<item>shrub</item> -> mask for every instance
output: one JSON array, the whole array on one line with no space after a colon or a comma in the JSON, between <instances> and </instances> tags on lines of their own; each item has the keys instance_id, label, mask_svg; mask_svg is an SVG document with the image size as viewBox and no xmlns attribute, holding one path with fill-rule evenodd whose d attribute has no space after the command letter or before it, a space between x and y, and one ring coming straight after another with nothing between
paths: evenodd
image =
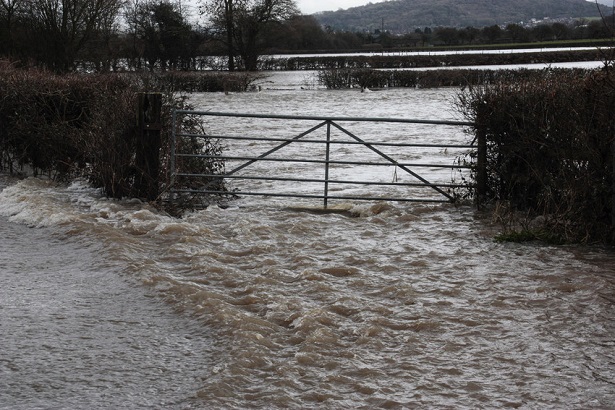
<instances>
[{"instance_id":1,"label":"shrub","mask_svg":"<svg viewBox=\"0 0 615 410\"><path fill-rule=\"evenodd\" d=\"M612 75L607 69L582 73L568 70L544 70L531 79L511 81L507 78L477 87L471 87L460 95L459 105L466 117L475 123L476 131L485 135L487 143L487 199L506 202L511 212L523 212L531 217L539 216L550 233L568 241L580 242L595 241L608 241L613 239L613 150L615 138L615 118L612 111L615 106L615 88Z\"/></svg>"},{"instance_id":2,"label":"shrub","mask_svg":"<svg viewBox=\"0 0 615 410\"><path fill-rule=\"evenodd\" d=\"M132 77L141 84L143 88L160 91L164 89L166 93L185 92L242 92L249 91L255 88L254 82L265 77L251 72L211 72L195 71L191 72L181 71L165 71L154 73L135 73Z\"/></svg>"},{"instance_id":3,"label":"shrub","mask_svg":"<svg viewBox=\"0 0 615 410\"><path fill-rule=\"evenodd\" d=\"M386 70L364 69L330 69L318 71L318 79L319 83L329 89L362 88L407 87L415 88L464 87L485 84L518 81L532 82L542 76L541 71L525 69L517 70L483 70L461 69L426 70ZM569 69L572 77L584 77L589 71L581 69Z\"/></svg>"},{"instance_id":4,"label":"shrub","mask_svg":"<svg viewBox=\"0 0 615 410\"><path fill-rule=\"evenodd\" d=\"M123 78L116 76L84 76L76 75L58 76L41 70L19 70L4 62L0 67L0 143L2 158L1 167L12 171L29 167L34 174L44 173L55 179L64 180L86 173L93 182L100 184L109 196L121 196L129 191L126 186L130 156L134 151L132 129L134 122L134 112L136 89Z\"/></svg>"},{"instance_id":5,"label":"shrub","mask_svg":"<svg viewBox=\"0 0 615 410\"><path fill-rule=\"evenodd\" d=\"M161 167L159 180L163 191L168 187L171 116L172 108L188 108L185 99L174 93L175 83L160 77L110 74L92 75L75 74L59 76L41 70L20 70L5 62L0 62L0 169L12 172L29 170L35 175L43 173L56 180L69 180L76 177L84 177L110 197L119 198L136 195L135 180L138 170L135 162L137 145L136 114L138 93L153 89L163 92ZM191 152L204 153L217 151L217 142L206 139L188 147ZM185 118L179 122L183 132L200 131L201 125L193 120ZM221 165L212 159L191 165L200 168L219 169Z\"/></svg>"},{"instance_id":6,"label":"shrub","mask_svg":"<svg viewBox=\"0 0 615 410\"><path fill-rule=\"evenodd\" d=\"M425 67L433 67L437 68L448 67L486 65L503 65L541 63L547 64L561 62L594 61L601 59L600 51L593 49L591 50L557 51L540 51L524 53L481 54L480 52L465 54L428 54L419 55L411 54L392 54L384 55L376 53L371 55L357 55L353 56L343 55L299 56L263 59L260 63L260 70L317 70L340 69L360 69L364 68L397 70L402 69Z\"/></svg>"}]
</instances>

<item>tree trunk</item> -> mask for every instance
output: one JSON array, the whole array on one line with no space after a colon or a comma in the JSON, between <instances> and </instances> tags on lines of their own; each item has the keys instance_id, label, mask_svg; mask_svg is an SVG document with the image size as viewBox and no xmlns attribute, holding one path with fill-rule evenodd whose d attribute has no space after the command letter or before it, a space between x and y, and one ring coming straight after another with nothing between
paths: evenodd
<instances>
[{"instance_id":1,"label":"tree trunk","mask_svg":"<svg viewBox=\"0 0 615 410\"><path fill-rule=\"evenodd\" d=\"M233 17L233 0L225 0L225 8L226 16L225 14L226 22L227 39L228 55L228 71L232 73L235 69L234 57L233 44L233 35L234 37L233 28L234 24Z\"/></svg>"}]
</instances>

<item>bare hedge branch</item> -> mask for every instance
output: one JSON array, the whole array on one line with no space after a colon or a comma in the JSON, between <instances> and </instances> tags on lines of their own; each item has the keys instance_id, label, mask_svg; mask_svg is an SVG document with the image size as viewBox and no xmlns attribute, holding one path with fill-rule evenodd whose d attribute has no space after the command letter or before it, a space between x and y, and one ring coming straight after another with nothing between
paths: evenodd
<instances>
[{"instance_id":1,"label":"bare hedge branch","mask_svg":"<svg viewBox=\"0 0 615 410\"><path fill-rule=\"evenodd\" d=\"M487 135L487 195L491 200L506 204L506 209L512 212L521 212L541 222L542 228L564 241L581 242L607 242L613 240L614 185L613 164L615 137L615 89L611 72L605 69L587 72L583 75L569 70L543 70L533 79L497 82L467 89L459 98L459 105L467 118L475 122L477 130Z\"/></svg>"}]
</instances>

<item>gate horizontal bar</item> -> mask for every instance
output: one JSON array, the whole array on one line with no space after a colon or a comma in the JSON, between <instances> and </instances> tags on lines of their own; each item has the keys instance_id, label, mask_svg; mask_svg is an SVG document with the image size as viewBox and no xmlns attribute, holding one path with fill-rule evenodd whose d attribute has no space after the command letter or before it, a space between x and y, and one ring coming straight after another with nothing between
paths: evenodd
<instances>
[{"instance_id":1,"label":"gate horizontal bar","mask_svg":"<svg viewBox=\"0 0 615 410\"><path fill-rule=\"evenodd\" d=\"M186 157L221 160L254 160L270 162L308 163L338 165L354 165L377 166L394 166L421 167L440 168L463 169L469 169L472 167L465 165L430 164L410 163L375 162L346 161L326 160L297 159L279 158L263 158L253 157L231 156L213 156L193 154L176 154L177 157Z\"/></svg>"},{"instance_id":2,"label":"gate horizontal bar","mask_svg":"<svg viewBox=\"0 0 615 410\"><path fill-rule=\"evenodd\" d=\"M446 148L469 149L476 148L476 145L458 144L434 144L412 143L398 143L376 142L362 142L349 140L339 141L333 140L329 142L332 145L364 145L368 144L374 146L406 147L427 148ZM209 138L218 139L254 141L275 142L286 142L303 143L322 144L326 142L322 140L301 139L300 141L290 138L249 137L239 136L206 135L200 134L182 134L178 133L177 135L182 137L211 139Z\"/></svg>"},{"instance_id":3,"label":"gate horizontal bar","mask_svg":"<svg viewBox=\"0 0 615 410\"><path fill-rule=\"evenodd\" d=\"M292 182L322 183L327 182L335 184L362 185L388 186L413 187L434 187L455 188L468 187L468 184L430 184L411 182L389 182L344 180L305 178L271 177L244 176L216 174L198 174L178 173L177 176L186 177L221 179L254 180L269 181Z\"/></svg>"},{"instance_id":4,"label":"gate horizontal bar","mask_svg":"<svg viewBox=\"0 0 615 410\"><path fill-rule=\"evenodd\" d=\"M345 117L323 116L312 116L268 114L236 113L205 111L181 110L176 110L176 114L188 114L209 116L224 117L250 118L271 119L302 120L329 122L377 122L398 123L423 124L461 126L473 126L474 122L447 120L433 120L411 119L393 118L371 117Z\"/></svg>"},{"instance_id":5,"label":"gate horizontal bar","mask_svg":"<svg viewBox=\"0 0 615 410\"><path fill-rule=\"evenodd\" d=\"M378 197L358 196L341 196L329 195L307 194L295 194L273 193L245 192L241 191L236 193L210 190L201 190L179 189L169 191L172 193L206 194L218 194L235 195L239 196L243 195L250 196L279 197L287 197L313 199L326 199L349 200L391 201L402 202L420 202L443 203L450 203L450 200L445 199L423 198L425 199L415 198Z\"/></svg>"}]
</instances>

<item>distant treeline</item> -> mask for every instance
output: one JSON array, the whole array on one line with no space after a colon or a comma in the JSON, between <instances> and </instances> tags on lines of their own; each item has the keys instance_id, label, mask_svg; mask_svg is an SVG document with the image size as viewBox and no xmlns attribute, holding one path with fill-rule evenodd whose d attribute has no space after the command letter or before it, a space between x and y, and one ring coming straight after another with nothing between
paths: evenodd
<instances>
[{"instance_id":1,"label":"distant treeline","mask_svg":"<svg viewBox=\"0 0 615 410\"><path fill-rule=\"evenodd\" d=\"M486 26L481 28L469 27L462 28L450 27L439 27L432 30L433 38L438 44L449 45L464 45L476 43L483 44L514 43L525 43L593 39L610 38L614 24L613 16L606 17L602 20L598 19L589 21L583 20L576 20L568 23L560 22L547 22L535 24L531 26L524 26L520 24L511 23L504 26L496 25ZM416 33L425 35L424 31L419 29ZM428 33L431 29L426 29Z\"/></svg>"},{"instance_id":2,"label":"distant treeline","mask_svg":"<svg viewBox=\"0 0 615 410\"><path fill-rule=\"evenodd\" d=\"M377 30L373 32L359 31L338 31L322 26L311 16L297 16L277 27L266 39L267 49L265 54L272 54L290 52L360 51L371 50L402 50L443 46L467 46L509 44L527 44L557 42L599 39L608 39L612 37L613 17L605 17L604 21L594 20L589 22L579 21L568 24L558 22L540 24L529 28L518 24L509 24L505 26L469 27L462 28L448 27L428 27L416 29L413 33L395 34L385 31Z\"/></svg>"},{"instance_id":3,"label":"distant treeline","mask_svg":"<svg viewBox=\"0 0 615 410\"><path fill-rule=\"evenodd\" d=\"M255 32L248 45L249 53L239 46L248 39L236 39L231 46L219 21L203 25L194 24L177 2L161 0L144 0L137 2L126 2L119 0L79 0L51 2L43 0L0 2L0 56L18 62L23 66L40 66L57 73L71 72L144 71L227 69L222 59L208 59L203 56L235 56L237 70L272 69L272 63L266 60L257 65L258 56L285 53L310 52L333 52L365 50L402 50L440 46L474 46L482 44L523 43L611 38L613 19L544 24L529 28L514 24L476 28L425 27L406 34L394 35L386 31L362 32L339 31L323 26L312 16L292 14L289 7L275 19L260 23L256 28L243 27L247 22L235 22L235 35ZM289 59L285 62L287 69L303 69L311 65L320 70L326 62ZM397 69L412 62L389 62L389 66L397 64ZM341 69L340 59L328 61ZM272 0L271 4L287 4L281 0ZM415 63L424 66L430 65L429 60ZM370 67L377 67L378 62L373 60Z\"/></svg>"}]
</instances>

